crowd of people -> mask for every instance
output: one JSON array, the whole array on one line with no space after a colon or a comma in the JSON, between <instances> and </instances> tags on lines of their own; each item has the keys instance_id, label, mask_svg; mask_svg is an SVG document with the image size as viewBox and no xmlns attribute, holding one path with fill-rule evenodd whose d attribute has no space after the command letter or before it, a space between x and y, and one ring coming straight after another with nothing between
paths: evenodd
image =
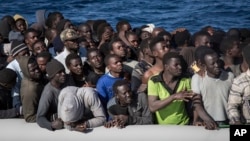
<instances>
[{"instance_id":1,"label":"crowd of people","mask_svg":"<svg viewBox=\"0 0 250 141\"><path fill-rule=\"evenodd\" d=\"M82 21L76 26L71 20L64 17L63 13L56 11L45 14L47 10L38 10L35 14L37 22L29 24L24 17L18 14L13 16L7 15L1 18L0 27L0 118L22 118L28 123L36 123L41 127L52 131L66 128L66 129L83 132L90 128L102 126L109 128L116 127L121 128L132 125L158 124L165 125L184 125L203 126L207 129L214 130L221 126L233 124L250 124L250 72L249 68L250 62L250 30L246 28L232 28L227 31L217 30L208 25L192 34L185 28L177 28L173 32L161 27L157 27L152 23L146 24L139 27L132 27L130 23L124 20L118 21L115 28L110 25L108 21L101 19Z\"/></svg>"}]
</instances>

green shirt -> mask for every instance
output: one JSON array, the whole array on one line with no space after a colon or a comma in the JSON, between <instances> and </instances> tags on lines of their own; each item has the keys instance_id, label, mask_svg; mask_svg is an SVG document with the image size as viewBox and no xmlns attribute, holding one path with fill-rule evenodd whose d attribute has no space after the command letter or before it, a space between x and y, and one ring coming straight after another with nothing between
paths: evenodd
<instances>
[{"instance_id":1,"label":"green shirt","mask_svg":"<svg viewBox=\"0 0 250 141\"><path fill-rule=\"evenodd\" d=\"M183 125L188 124L189 120L189 119L185 106L185 102L182 100L174 100L172 103L161 109L155 112L158 124L164 124ZM173 90L172 90L165 84L163 80L162 73L159 74L154 76L148 81L148 95L151 96L156 96L161 100L168 98L171 94L177 93L181 91L187 90L187 91L191 90L191 79L189 78L180 78L178 83L176 84L176 88Z\"/></svg>"}]
</instances>

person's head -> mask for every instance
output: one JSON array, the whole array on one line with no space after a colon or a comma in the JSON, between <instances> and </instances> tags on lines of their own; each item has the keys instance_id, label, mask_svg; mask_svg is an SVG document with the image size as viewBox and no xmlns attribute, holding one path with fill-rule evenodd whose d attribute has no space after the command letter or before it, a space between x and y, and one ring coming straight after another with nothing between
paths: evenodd
<instances>
[{"instance_id":1,"label":"person's head","mask_svg":"<svg viewBox=\"0 0 250 141\"><path fill-rule=\"evenodd\" d=\"M221 63L217 54L215 51L211 49L212 50L208 50L205 52L204 53L203 57L201 59L201 63L203 66L203 67L206 71L208 76L209 76L213 78L218 78L221 72Z\"/></svg>"},{"instance_id":2,"label":"person's head","mask_svg":"<svg viewBox=\"0 0 250 141\"><path fill-rule=\"evenodd\" d=\"M191 35L189 31L187 30L183 30L185 31L177 31L175 35L174 34L174 39L175 43L177 46L178 47L188 46L190 42Z\"/></svg>"},{"instance_id":3,"label":"person's head","mask_svg":"<svg viewBox=\"0 0 250 141\"><path fill-rule=\"evenodd\" d=\"M48 41L48 45L53 42L53 41L56 37L57 36L57 32L56 29L50 28L48 29L46 29L45 33L45 37Z\"/></svg>"},{"instance_id":4,"label":"person's head","mask_svg":"<svg viewBox=\"0 0 250 141\"><path fill-rule=\"evenodd\" d=\"M227 36L232 36L240 39L241 35L240 34L240 30L237 28L231 28L227 31L226 36L229 37Z\"/></svg>"},{"instance_id":5,"label":"person's head","mask_svg":"<svg viewBox=\"0 0 250 141\"><path fill-rule=\"evenodd\" d=\"M153 30L155 27L155 25L153 24L145 24L147 25L142 25L141 27L141 31L140 38L143 40L147 38L150 38L152 35Z\"/></svg>"},{"instance_id":6,"label":"person's head","mask_svg":"<svg viewBox=\"0 0 250 141\"><path fill-rule=\"evenodd\" d=\"M172 36L171 33L170 33L166 31L162 31L158 33L157 37L163 38L166 42L167 44L167 48L170 48L171 46L171 40Z\"/></svg>"},{"instance_id":7,"label":"person's head","mask_svg":"<svg viewBox=\"0 0 250 141\"><path fill-rule=\"evenodd\" d=\"M206 26L202 28L201 31L204 31L209 33L211 37L212 35L213 37L214 30L215 29L211 26Z\"/></svg>"},{"instance_id":8,"label":"person's head","mask_svg":"<svg viewBox=\"0 0 250 141\"><path fill-rule=\"evenodd\" d=\"M125 36L128 41L132 46L133 47L138 48L139 44L139 39L136 33L131 31L127 31L126 33L125 31Z\"/></svg>"},{"instance_id":9,"label":"person's head","mask_svg":"<svg viewBox=\"0 0 250 141\"><path fill-rule=\"evenodd\" d=\"M28 61L28 68L29 76L31 80L37 81L41 80L42 74L40 69L35 58L31 57L30 57Z\"/></svg>"},{"instance_id":10,"label":"person's head","mask_svg":"<svg viewBox=\"0 0 250 141\"><path fill-rule=\"evenodd\" d=\"M167 31L162 27L155 27L152 32L152 36L153 38L157 36L158 36L159 33L163 31Z\"/></svg>"},{"instance_id":11,"label":"person's head","mask_svg":"<svg viewBox=\"0 0 250 141\"><path fill-rule=\"evenodd\" d=\"M76 31L72 29L66 29L62 31L60 35L61 40L66 48L70 51L72 50L74 51L78 51L79 49L79 45L77 40L79 37Z\"/></svg>"},{"instance_id":12,"label":"person's head","mask_svg":"<svg viewBox=\"0 0 250 141\"><path fill-rule=\"evenodd\" d=\"M72 23L69 19L63 19L61 20L60 20L59 24L58 22L56 29L58 34L59 32L59 34L64 30L70 28L70 29L74 29L74 25Z\"/></svg>"},{"instance_id":13,"label":"person's head","mask_svg":"<svg viewBox=\"0 0 250 141\"><path fill-rule=\"evenodd\" d=\"M52 59L52 55L47 51L42 51L44 52L39 52L41 53L37 54L36 60L39 67L42 73L46 73L46 64Z\"/></svg>"},{"instance_id":14,"label":"person's head","mask_svg":"<svg viewBox=\"0 0 250 141\"><path fill-rule=\"evenodd\" d=\"M37 40L33 43L32 48L32 53L34 56L38 56L36 55L42 52L47 50L45 43L41 40Z\"/></svg>"},{"instance_id":15,"label":"person's head","mask_svg":"<svg viewBox=\"0 0 250 141\"><path fill-rule=\"evenodd\" d=\"M240 57L241 55L241 51L239 47L240 42L239 39L239 38L231 36L232 37L227 37L223 39L220 45L220 49L222 53L226 56L236 57Z\"/></svg>"},{"instance_id":16,"label":"person's head","mask_svg":"<svg viewBox=\"0 0 250 141\"><path fill-rule=\"evenodd\" d=\"M29 51L27 46L22 42L18 40L13 40L11 44L11 54L14 58L18 56L29 56Z\"/></svg>"},{"instance_id":17,"label":"person's head","mask_svg":"<svg viewBox=\"0 0 250 141\"><path fill-rule=\"evenodd\" d=\"M55 59L51 59L51 61L46 64L46 70L48 77L52 83L53 80L54 83L61 84L65 83L66 77L65 69L62 63L61 63Z\"/></svg>"},{"instance_id":18,"label":"person's head","mask_svg":"<svg viewBox=\"0 0 250 141\"><path fill-rule=\"evenodd\" d=\"M210 34L208 32L202 31L198 31L200 32L197 32L193 35L194 39L194 45L195 47L206 46L211 47L210 40Z\"/></svg>"},{"instance_id":19,"label":"person's head","mask_svg":"<svg viewBox=\"0 0 250 141\"><path fill-rule=\"evenodd\" d=\"M117 22L116 26L116 30L118 33L122 31L125 31L123 32L127 31L131 31L132 30L131 26L129 22L125 20L120 20L122 21Z\"/></svg>"},{"instance_id":20,"label":"person's head","mask_svg":"<svg viewBox=\"0 0 250 141\"><path fill-rule=\"evenodd\" d=\"M24 34L24 38L26 45L30 48L28 49L32 50L31 46L33 45L36 40L38 40L38 34L36 30L32 28L30 28L26 30Z\"/></svg>"},{"instance_id":21,"label":"person's head","mask_svg":"<svg viewBox=\"0 0 250 141\"><path fill-rule=\"evenodd\" d=\"M110 55L106 56L104 62L105 60L105 64L110 72L113 73L121 73L123 71L123 67L121 59L118 55L114 54L108 54Z\"/></svg>"},{"instance_id":22,"label":"person's head","mask_svg":"<svg viewBox=\"0 0 250 141\"><path fill-rule=\"evenodd\" d=\"M91 66L92 67L98 69L104 66L104 64L103 57L98 49L96 49L92 48L94 49L89 49L87 53L87 59L89 63Z\"/></svg>"},{"instance_id":23,"label":"person's head","mask_svg":"<svg viewBox=\"0 0 250 141\"><path fill-rule=\"evenodd\" d=\"M71 74L80 75L84 74L83 73L83 66L82 61L79 55L75 54L76 53L72 53L68 55L65 60L65 63L67 67L70 71Z\"/></svg>"},{"instance_id":24,"label":"person's head","mask_svg":"<svg viewBox=\"0 0 250 141\"><path fill-rule=\"evenodd\" d=\"M183 69L182 64L183 64L182 61L181 57L178 53L174 52L170 52L166 53L163 57L163 60L164 72L166 72L171 75L175 77L181 76L182 74L182 70L183 72L182 67Z\"/></svg>"},{"instance_id":25,"label":"person's head","mask_svg":"<svg viewBox=\"0 0 250 141\"><path fill-rule=\"evenodd\" d=\"M168 48L166 41L162 38L160 37L154 37L156 38L152 38L152 40L151 40L149 45L150 47L150 49L154 57L157 58L162 59L165 53L169 52L170 50L169 46Z\"/></svg>"},{"instance_id":26,"label":"person's head","mask_svg":"<svg viewBox=\"0 0 250 141\"><path fill-rule=\"evenodd\" d=\"M81 99L78 95L78 93L81 93L80 89L77 87L72 86L68 86L68 87L63 88L60 92L58 100L58 104L60 105L59 111L58 112L62 120L66 125L70 126L83 118L84 112L84 105L82 101L84 99ZM66 127L67 129L67 126Z\"/></svg>"},{"instance_id":27,"label":"person's head","mask_svg":"<svg viewBox=\"0 0 250 141\"><path fill-rule=\"evenodd\" d=\"M58 11L54 12L53 12L49 14L47 19L46 22L46 26L49 28L54 28L54 30L57 26L57 25L60 21L60 20L64 19L64 18L61 12L56 12Z\"/></svg>"},{"instance_id":28,"label":"person's head","mask_svg":"<svg viewBox=\"0 0 250 141\"><path fill-rule=\"evenodd\" d=\"M92 39L92 33L91 28L88 24L84 23L82 24L81 24L77 27L77 31L79 34L81 36L85 38Z\"/></svg>"},{"instance_id":29,"label":"person's head","mask_svg":"<svg viewBox=\"0 0 250 141\"><path fill-rule=\"evenodd\" d=\"M85 87L89 87L96 88L96 85L98 81L101 76L102 75L99 75L93 72L90 72L87 76L85 80L85 84L84 85Z\"/></svg>"},{"instance_id":30,"label":"person's head","mask_svg":"<svg viewBox=\"0 0 250 141\"><path fill-rule=\"evenodd\" d=\"M140 48L140 52L142 52L143 56L149 55L147 56L153 57L152 53L149 46L150 42L151 39L149 38L142 40L139 46Z\"/></svg>"},{"instance_id":31,"label":"person's head","mask_svg":"<svg viewBox=\"0 0 250 141\"><path fill-rule=\"evenodd\" d=\"M109 44L109 48L110 54L115 54L122 58L126 57L126 48L124 43L121 39L117 38L116 38L112 40L111 40Z\"/></svg>"},{"instance_id":32,"label":"person's head","mask_svg":"<svg viewBox=\"0 0 250 141\"><path fill-rule=\"evenodd\" d=\"M115 97L117 101L121 106L125 106L129 105L132 101L132 92L127 81L125 80L117 80L113 85L113 90Z\"/></svg>"},{"instance_id":33,"label":"person's head","mask_svg":"<svg viewBox=\"0 0 250 141\"><path fill-rule=\"evenodd\" d=\"M195 50L194 54L194 58L196 62L196 63L199 68L204 67L201 62L201 60L207 52L211 52L212 49L207 47L208 46L201 46Z\"/></svg>"},{"instance_id":34,"label":"person's head","mask_svg":"<svg viewBox=\"0 0 250 141\"><path fill-rule=\"evenodd\" d=\"M28 29L27 28L26 21L24 19L20 18L16 20L15 21L15 25L17 30L21 32L23 32Z\"/></svg>"},{"instance_id":35,"label":"person's head","mask_svg":"<svg viewBox=\"0 0 250 141\"><path fill-rule=\"evenodd\" d=\"M3 68L5 69L0 70L0 77L1 75L0 80L0 85L7 89L9 89L9 90L15 85L17 76L16 72L11 69L7 68Z\"/></svg>"},{"instance_id":36,"label":"person's head","mask_svg":"<svg viewBox=\"0 0 250 141\"><path fill-rule=\"evenodd\" d=\"M103 23L99 25L97 29L97 36L99 41L103 40L104 39L106 41L110 41L112 39L113 33L113 29L109 23Z\"/></svg>"}]
</instances>

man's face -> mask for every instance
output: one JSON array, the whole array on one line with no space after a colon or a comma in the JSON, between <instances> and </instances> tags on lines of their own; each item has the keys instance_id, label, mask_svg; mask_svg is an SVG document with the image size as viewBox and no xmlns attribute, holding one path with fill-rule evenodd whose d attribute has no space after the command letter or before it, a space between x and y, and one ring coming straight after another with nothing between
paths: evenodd
<instances>
[{"instance_id":1,"label":"man's face","mask_svg":"<svg viewBox=\"0 0 250 141\"><path fill-rule=\"evenodd\" d=\"M166 66L167 71L174 76L180 76L182 73L182 69L181 60L178 58L171 58L169 61L169 62Z\"/></svg>"},{"instance_id":2,"label":"man's face","mask_svg":"<svg viewBox=\"0 0 250 141\"><path fill-rule=\"evenodd\" d=\"M65 83L66 77L65 73L66 75L65 70L62 70L57 73L56 74L53 78L52 80L53 80L58 83L61 84Z\"/></svg>"},{"instance_id":3,"label":"man's face","mask_svg":"<svg viewBox=\"0 0 250 141\"><path fill-rule=\"evenodd\" d=\"M90 27L88 26L83 26L79 29L78 33L79 31L80 36L82 36L86 38L87 39L91 39L92 34L91 31Z\"/></svg>"},{"instance_id":4,"label":"man's face","mask_svg":"<svg viewBox=\"0 0 250 141\"><path fill-rule=\"evenodd\" d=\"M201 36L201 38L200 36L196 42L195 46L197 47L204 46L211 47L210 40L211 39L207 36Z\"/></svg>"},{"instance_id":5,"label":"man's face","mask_svg":"<svg viewBox=\"0 0 250 141\"><path fill-rule=\"evenodd\" d=\"M122 58L126 56L126 48L123 42L121 41L116 41L118 42L114 42L112 45L112 49L113 47L112 53L117 55Z\"/></svg>"},{"instance_id":6,"label":"man's face","mask_svg":"<svg viewBox=\"0 0 250 141\"><path fill-rule=\"evenodd\" d=\"M129 85L122 85L117 87L117 92L116 97L122 106L126 106L130 104L132 101L132 93L129 87L127 86Z\"/></svg>"},{"instance_id":7,"label":"man's face","mask_svg":"<svg viewBox=\"0 0 250 141\"><path fill-rule=\"evenodd\" d=\"M114 57L110 58L108 62L109 62L108 66L107 66L111 73L112 72L118 73L122 72L123 68L123 66L120 58L118 57Z\"/></svg>"},{"instance_id":8,"label":"man's face","mask_svg":"<svg viewBox=\"0 0 250 141\"><path fill-rule=\"evenodd\" d=\"M37 63L41 71L44 73L46 72L46 65L48 62L48 58L42 57L37 57L36 61L37 59Z\"/></svg>"},{"instance_id":9,"label":"man's face","mask_svg":"<svg viewBox=\"0 0 250 141\"><path fill-rule=\"evenodd\" d=\"M82 68L83 70L83 65L81 60L79 57L78 59L74 59L70 60L70 65L68 67L71 73L78 75L81 75L83 72Z\"/></svg>"},{"instance_id":10,"label":"man's face","mask_svg":"<svg viewBox=\"0 0 250 141\"><path fill-rule=\"evenodd\" d=\"M27 27L26 28L26 24L24 20L19 20L16 22L16 26L17 28L20 32L24 32L25 31Z\"/></svg>"},{"instance_id":11,"label":"man's face","mask_svg":"<svg viewBox=\"0 0 250 141\"><path fill-rule=\"evenodd\" d=\"M129 43L134 47L137 48L139 45L139 40L137 35L129 35L128 38Z\"/></svg>"},{"instance_id":12,"label":"man's face","mask_svg":"<svg viewBox=\"0 0 250 141\"><path fill-rule=\"evenodd\" d=\"M163 58L164 54L170 51L170 49L167 45L166 41L160 41L162 42L158 42L155 46L153 53L154 56L161 59Z\"/></svg>"},{"instance_id":13,"label":"man's face","mask_svg":"<svg viewBox=\"0 0 250 141\"><path fill-rule=\"evenodd\" d=\"M36 40L37 42L38 36L39 35L35 32L29 32L26 39L25 38L25 42L30 49L31 49L31 47Z\"/></svg>"},{"instance_id":14,"label":"man's face","mask_svg":"<svg viewBox=\"0 0 250 141\"><path fill-rule=\"evenodd\" d=\"M93 68L99 68L103 66L103 60L101 54L96 51L94 51L90 53L88 57L88 60L90 64Z\"/></svg>"},{"instance_id":15,"label":"man's face","mask_svg":"<svg viewBox=\"0 0 250 141\"><path fill-rule=\"evenodd\" d=\"M36 80L40 80L42 75L41 76L41 71L38 66L36 62L32 62L34 63L29 63L28 65L28 69L30 76L31 79Z\"/></svg>"},{"instance_id":16,"label":"man's face","mask_svg":"<svg viewBox=\"0 0 250 141\"><path fill-rule=\"evenodd\" d=\"M41 40L41 43L40 41L36 43L33 45L33 51L35 55L36 55L40 53L41 53L41 52L46 50L45 43L44 44Z\"/></svg>"},{"instance_id":17,"label":"man's face","mask_svg":"<svg viewBox=\"0 0 250 141\"><path fill-rule=\"evenodd\" d=\"M208 75L211 76L217 76L221 73L220 64L219 66L219 61L218 57L216 53L212 54L209 54L205 56L205 65L207 72Z\"/></svg>"},{"instance_id":18,"label":"man's face","mask_svg":"<svg viewBox=\"0 0 250 141\"><path fill-rule=\"evenodd\" d=\"M79 42L78 44L77 39L72 39L74 40L66 40L64 43L67 49L71 50L78 51L79 47Z\"/></svg>"}]
</instances>

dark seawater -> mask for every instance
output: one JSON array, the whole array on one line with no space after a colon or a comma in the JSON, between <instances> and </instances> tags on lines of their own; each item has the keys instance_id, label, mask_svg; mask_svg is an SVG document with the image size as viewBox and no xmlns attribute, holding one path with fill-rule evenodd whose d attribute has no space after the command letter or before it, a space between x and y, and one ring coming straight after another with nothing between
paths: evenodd
<instances>
[{"instance_id":1,"label":"dark seawater","mask_svg":"<svg viewBox=\"0 0 250 141\"><path fill-rule=\"evenodd\" d=\"M9 15L20 14L26 18L29 24L36 22L35 11L41 9L46 9L52 11L58 11L62 12L65 18L69 19L76 24L83 22L89 19L95 20L96 19L105 19L115 28L116 23L120 20L124 19L129 21L133 27L138 27L144 24L153 23L157 26L164 27L166 30L171 31L179 27L184 27L193 32L194 32L207 25L222 29L226 31L230 28L250 28L250 0L178 0L114 0L45 0L0 0L0 17L8 14Z\"/></svg>"}]
</instances>

